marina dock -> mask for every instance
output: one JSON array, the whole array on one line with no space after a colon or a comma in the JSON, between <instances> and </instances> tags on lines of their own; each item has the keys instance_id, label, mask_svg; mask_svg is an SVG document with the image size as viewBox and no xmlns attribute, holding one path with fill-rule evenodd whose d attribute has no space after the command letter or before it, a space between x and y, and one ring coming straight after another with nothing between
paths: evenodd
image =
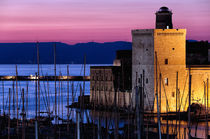
<instances>
[{"instance_id":1,"label":"marina dock","mask_svg":"<svg viewBox=\"0 0 210 139\"><path fill-rule=\"evenodd\" d=\"M56 77L57 82L58 81L90 81L90 76L39 76L39 80L42 81L54 81ZM0 80L3 81L12 81L17 79L19 81L29 81L38 80L38 76L31 75L29 76L0 76Z\"/></svg>"}]
</instances>

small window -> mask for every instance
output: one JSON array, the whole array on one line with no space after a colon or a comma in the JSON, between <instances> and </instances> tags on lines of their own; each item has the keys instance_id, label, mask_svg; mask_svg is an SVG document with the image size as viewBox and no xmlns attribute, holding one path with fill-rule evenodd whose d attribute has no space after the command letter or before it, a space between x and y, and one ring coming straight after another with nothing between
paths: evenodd
<instances>
[{"instance_id":1,"label":"small window","mask_svg":"<svg viewBox=\"0 0 210 139\"><path fill-rule=\"evenodd\" d=\"M148 49L145 50L148 51Z\"/></svg>"},{"instance_id":2,"label":"small window","mask_svg":"<svg viewBox=\"0 0 210 139\"><path fill-rule=\"evenodd\" d=\"M172 97L175 97L175 92L172 92Z\"/></svg>"},{"instance_id":3,"label":"small window","mask_svg":"<svg viewBox=\"0 0 210 139\"><path fill-rule=\"evenodd\" d=\"M148 82L148 78L146 78L146 85Z\"/></svg>"},{"instance_id":4,"label":"small window","mask_svg":"<svg viewBox=\"0 0 210 139\"><path fill-rule=\"evenodd\" d=\"M138 83L141 83L141 81L139 77L138 79Z\"/></svg>"},{"instance_id":5,"label":"small window","mask_svg":"<svg viewBox=\"0 0 210 139\"><path fill-rule=\"evenodd\" d=\"M168 85L168 78L165 78L165 85Z\"/></svg>"},{"instance_id":6,"label":"small window","mask_svg":"<svg viewBox=\"0 0 210 139\"><path fill-rule=\"evenodd\" d=\"M168 59L165 59L165 63L167 66L168 63Z\"/></svg>"},{"instance_id":7,"label":"small window","mask_svg":"<svg viewBox=\"0 0 210 139\"><path fill-rule=\"evenodd\" d=\"M175 48L172 48L172 50L175 50Z\"/></svg>"}]
</instances>

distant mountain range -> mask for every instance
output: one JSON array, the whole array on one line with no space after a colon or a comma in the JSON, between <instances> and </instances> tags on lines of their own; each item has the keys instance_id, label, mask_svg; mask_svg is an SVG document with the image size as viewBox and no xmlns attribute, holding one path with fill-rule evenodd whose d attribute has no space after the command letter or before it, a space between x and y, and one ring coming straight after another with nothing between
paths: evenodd
<instances>
[{"instance_id":1,"label":"distant mountain range","mask_svg":"<svg viewBox=\"0 0 210 139\"><path fill-rule=\"evenodd\" d=\"M129 42L117 41L119 42L112 42L98 43L94 42L84 43L80 43L73 45L69 45L65 43L57 42L56 43L56 63L59 64L80 64L84 63L84 55L86 55L86 63L89 64L109 64L113 63L113 59L115 59L115 56L116 50L130 50L133 43ZM0 64L36 64L37 62L37 50L36 43L0 43ZM54 62L54 42L40 42L39 45L40 60L40 64L53 64Z\"/></svg>"},{"instance_id":2,"label":"distant mountain range","mask_svg":"<svg viewBox=\"0 0 210 139\"><path fill-rule=\"evenodd\" d=\"M98 43L94 42L84 43L78 43L74 45L70 45L65 43L60 42L56 42L56 63L59 64L80 64L84 63L84 55L86 55L86 63L89 64L111 64L115 58L116 52L118 50L131 50L132 48L132 42L118 41L116 42L112 42ZM35 43L0 43L0 64L36 64L37 62L37 43L33 42ZM54 42L40 42L39 44L40 60L40 64L53 64L54 62ZM197 42L199 41L193 40L188 40L189 43ZM210 48L210 43L209 46Z\"/></svg>"}]
</instances>

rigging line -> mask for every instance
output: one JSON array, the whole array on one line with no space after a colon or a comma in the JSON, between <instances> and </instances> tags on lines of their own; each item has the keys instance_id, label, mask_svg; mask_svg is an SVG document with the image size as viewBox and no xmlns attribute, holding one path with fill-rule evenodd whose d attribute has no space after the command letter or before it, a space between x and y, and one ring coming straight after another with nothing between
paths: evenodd
<instances>
[{"instance_id":1,"label":"rigging line","mask_svg":"<svg viewBox=\"0 0 210 139\"><path fill-rule=\"evenodd\" d=\"M153 111L152 108L152 106L148 97L147 91L148 92L144 81L143 83L143 87L144 85L143 91L145 91L144 95L145 93L146 95L146 97L150 108L151 112Z\"/></svg>"},{"instance_id":2,"label":"rigging line","mask_svg":"<svg viewBox=\"0 0 210 139\"><path fill-rule=\"evenodd\" d=\"M46 81L48 82L47 85L49 88L49 99L48 97L49 103L49 110L50 108L50 102L53 102L53 98L51 96L50 83L50 81L48 80ZM46 73L46 76L48 76L48 73ZM55 106L53 105L52 105L53 107ZM54 112L54 107L53 110Z\"/></svg>"},{"instance_id":3,"label":"rigging line","mask_svg":"<svg viewBox=\"0 0 210 139\"><path fill-rule=\"evenodd\" d=\"M184 110L186 107L186 105L188 101L188 98L186 97L185 105L184 106ZM203 99L202 97L201 102L205 102L204 97L206 95L203 95ZM189 94L188 92L187 97Z\"/></svg>"},{"instance_id":4,"label":"rigging line","mask_svg":"<svg viewBox=\"0 0 210 139\"><path fill-rule=\"evenodd\" d=\"M45 81L43 81L44 87L44 95L46 95L42 97L45 97L47 104L47 108L48 112L49 110L48 97L46 88ZM41 86L40 87L41 89Z\"/></svg>"},{"instance_id":5,"label":"rigging line","mask_svg":"<svg viewBox=\"0 0 210 139\"><path fill-rule=\"evenodd\" d=\"M66 84L68 84L67 82L69 82L69 83L70 86L73 81L69 80L66 81ZM69 75L70 77L70 72L71 70L69 65L69 67ZM66 74L67 76L67 73ZM66 92L67 92L67 91L66 90Z\"/></svg>"},{"instance_id":6,"label":"rigging line","mask_svg":"<svg viewBox=\"0 0 210 139\"><path fill-rule=\"evenodd\" d=\"M46 106L47 111L49 111L50 107L48 101L49 97L48 99L48 96L46 89L46 86L44 82L44 91L42 90L43 95L42 93L43 97L44 102L45 100ZM43 92L44 92L44 93L43 94Z\"/></svg>"},{"instance_id":7,"label":"rigging line","mask_svg":"<svg viewBox=\"0 0 210 139\"><path fill-rule=\"evenodd\" d=\"M42 99L44 102L46 109L47 107L46 100L44 99L43 90L41 88L40 90L42 97Z\"/></svg>"},{"instance_id":8,"label":"rigging line","mask_svg":"<svg viewBox=\"0 0 210 139\"><path fill-rule=\"evenodd\" d=\"M2 89L1 87L2 91L3 95L2 93L3 97L2 95L3 99L3 106L2 104L3 111L3 115L5 111L3 110L5 110L4 101L5 92L4 81L2 81Z\"/></svg>"},{"instance_id":9,"label":"rigging line","mask_svg":"<svg viewBox=\"0 0 210 139\"><path fill-rule=\"evenodd\" d=\"M129 102L131 102L129 107L132 107L133 105L133 100L132 102L133 98L133 93L131 93L131 97L129 97Z\"/></svg>"},{"instance_id":10,"label":"rigging line","mask_svg":"<svg viewBox=\"0 0 210 139\"><path fill-rule=\"evenodd\" d=\"M51 100L52 104L55 100L52 99L55 98L55 94L52 98L51 96L52 102ZM55 105L53 103L53 107L52 111L53 113L55 109ZM56 90L57 92L57 88L56 86Z\"/></svg>"},{"instance_id":11,"label":"rigging line","mask_svg":"<svg viewBox=\"0 0 210 139\"><path fill-rule=\"evenodd\" d=\"M163 89L165 94L167 105L167 110L168 108L170 112L170 109L167 97L165 87L162 77L161 75L162 86L163 84Z\"/></svg>"},{"instance_id":12,"label":"rigging line","mask_svg":"<svg viewBox=\"0 0 210 139\"><path fill-rule=\"evenodd\" d=\"M21 96L18 101L20 102L18 102L19 106L18 105L19 109L22 102L21 99ZM19 90L21 90L19 92L21 93L22 92L21 87L20 81L18 81L19 83L18 82L19 86ZM25 89L25 88L24 87L24 89ZM20 95L21 95L22 94L20 94Z\"/></svg>"},{"instance_id":13,"label":"rigging line","mask_svg":"<svg viewBox=\"0 0 210 139\"><path fill-rule=\"evenodd\" d=\"M183 99L186 86L187 80L189 75L187 71L187 76L186 77L183 91L180 104L179 108L179 112L180 112L182 104Z\"/></svg>"},{"instance_id":14,"label":"rigging line","mask_svg":"<svg viewBox=\"0 0 210 139\"><path fill-rule=\"evenodd\" d=\"M29 86L29 82L26 82L26 116L28 116L28 100Z\"/></svg>"},{"instance_id":15,"label":"rigging line","mask_svg":"<svg viewBox=\"0 0 210 139\"><path fill-rule=\"evenodd\" d=\"M46 99L47 99L47 93L46 88L45 81L43 81L44 86L44 90ZM40 66L41 68L41 73L43 77L44 74L42 68L42 66ZM47 102L48 107L49 109L48 100ZM41 89L41 84L40 87Z\"/></svg>"},{"instance_id":16,"label":"rigging line","mask_svg":"<svg viewBox=\"0 0 210 139\"><path fill-rule=\"evenodd\" d=\"M170 109L167 97L164 83L161 75L161 79L163 87L164 92L166 99L167 107L169 110L170 112ZM159 58L155 59L157 60L157 65L159 69L160 74L161 72L161 71L158 59ZM155 55L157 56L157 54Z\"/></svg>"},{"instance_id":17,"label":"rigging line","mask_svg":"<svg viewBox=\"0 0 210 139\"><path fill-rule=\"evenodd\" d=\"M61 108L62 118L63 120L63 82L61 80ZM62 72L61 75L62 77Z\"/></svg>"},{"instance_id":18,"label":"rigging line","mask_svg":"<svg viewBox=\"0 0 210 139\"><path fill-rule=\"evenodd\" d=\"M47 95L46 87L45 82L46 81L43 81L44 87L45 99L48 100ZM42 76L44 75L42 66L40 65L41 72ZM49 105L47 100L47 108L49 112ZM40 87L41 89L41 84Z\"/></svg>"},{"instance_id":19,"label":"rigging line","mask_svg":"<svg viewBox=\"0 0 210 139\"><path fill-rule=\"evenodd\" d=\"M79 82L77 82L75 93L74 95L77 95L76 94L76 93L79 87ZM81 70L79 75L81 76L83 70L83 66L85 65L82 64ZM75 97L76 96L74 96L74 97Z\"/></svg>"},{"instance_id":20,"label":"rigging line","mask_svg":"<svg viewBox=\"0 0 210 139\"><path fill-rule=\"evenodd\" d=\"M51 90L49 89L49 99L48 97L49 101L49 107L51 111L51 106L50 105L52 101L53 103L51 95L50 94L51 94ZM52 106L54 106L53 104Z\"/></svg>"},{"instance_id":21,"label":"rigging line","mask_svg":"<svg viewBox=\"0 0 210 139\"><path fill-rule=\"evenodd\" d=\"M164 82L162 78L162 77L161 75L161 80L164 92L166 99L167 107L169 110L170 112L170 109L167 96L165 88ZM159 67L160 72L161 74L161 71ZM154 97L154 99L155 99L155 98Z\"/></svg>"},{"instance_id":22,"label":"rigging line","mask_svg":"<svg viewBox=\"0 0 210 139\"><path fill-rule=\"evenodd\" d=\"M18 107L19 109L22 102L21 97L17 97L20 99L16 101L18 101ZM20 90L22 93L21 87ZM24 89L25 89L25 88L24 87ZM20 95L21 95L21 94L20 93Z\"/></svg>"},{"instance_id":23,"label":"rigging line","mask_svg":"<svg viewBox=\"0 0 210 139\"><path fill-rule=\"evenodd\" d=\"M51 105L51 101L53 104L54 99L53 101L54 95L52 98L52 94L50 88L49 90L49 92L50 96L49 94L50 99L49 97L50 103ZM51 110L54 111L54 103L52 106L53 109ZM50 86L49 84L49 89L50 87Z\"/></svg>"},{"instance_id":24,"label":"rigging line","mask_svg":"<svg viewBox=\"0 0 210 139\"><path fill-rule=\"evenodd\" d=\"M146 86L144 89L145 93L143 94L146 94L147 101L149 104L150 109L152 112L152 106L150 102L151 102L148 97L147 91L148 93ZM145 85L144 84L144 86L145 86Z\"/></svg>"},{"instance_id":25,"label":"rigging line","mask_svg":"<svg viewBox=\"0 0 210 139\"><path fill-rule=\"evenodd\" d=\"M9 95L7 95L6 104L4 107L4 110L6 110L7 106L8 108L7 104L9 100Z\"/></svg>"},{"instance_id":26,"label":"rigging line","mask_svg":"<svg viewBox=\"0 0 210 139\"><path fill-rule=\"evenodd\" d=\"M186 98L184 106L184 110L186 107L186 105L188 101L188 97L187 97ZM187 96L190 94L188 93L187 93Z\"/></svg>"}]
</instances>

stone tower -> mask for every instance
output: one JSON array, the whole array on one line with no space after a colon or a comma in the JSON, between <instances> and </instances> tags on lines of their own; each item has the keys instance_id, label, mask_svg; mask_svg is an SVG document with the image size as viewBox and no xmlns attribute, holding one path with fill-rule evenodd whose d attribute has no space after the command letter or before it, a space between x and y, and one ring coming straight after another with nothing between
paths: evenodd
<instances>
[{"instance_id":1,"label":"stone tower","mask_svg":"<svg viewBox=\"0 0 210 139\"><path fill-rule=\"evenodd\" d=\"M185 54L186 36L186 29L172 29L172 22L171 18L172 12L166 7L161 7L156 14L156 29L140 29L132 30L132 85L133 101L135 104L135 99L138 94L135 90L136 86L140 85L139 81L143 76L144 78L143 82L144 86L144 109L149 111L152 110L157 111L156 94L158 94L160 111L165 112L168 110L172 111L176 111L176 96L177 92L176 83L177 74L178 74L179 84L179 88L180 92L183 92L186 79L187 75L186 68L186 58Z\"/></svg>"},{"instance_id":2,"label":"stone tower","mask_svg":"<svg viewBox=\"0 0 210 139\"><path fill-rule=\"evenodd\" d=\"M141 77L144 70L144 75L145 79L144 80L145 97L144 106L147 111L154 110L155 113L157 109L156 106L156 99L155 94L158 93L159 97L159 101L161 112L166 112L166 106L172 111L176 111L176 101L175 103L176 97L176 73L180 74L179 75L179 88L181 92L183 92L186 79L186 63L185 65L186 58L185 53L186 33L185 29L139 29L135 30L132 30L132 81L133 95L135 98L135 89L134 91L135 86L139 85L138 81ZM169 102L168 106L165 105Z\"/></svg>"},{"instance_id":3,"label":"stone tower","mask_svg":"<svg viewBox=\"0 0 210 139\"><path fill-rule=\"evenodd\" d=\"M173 29L172 18L172 14L171 10L170 10L166 7L161 7L156 13L156 29Z\"/></svg>"}]
</instances>

